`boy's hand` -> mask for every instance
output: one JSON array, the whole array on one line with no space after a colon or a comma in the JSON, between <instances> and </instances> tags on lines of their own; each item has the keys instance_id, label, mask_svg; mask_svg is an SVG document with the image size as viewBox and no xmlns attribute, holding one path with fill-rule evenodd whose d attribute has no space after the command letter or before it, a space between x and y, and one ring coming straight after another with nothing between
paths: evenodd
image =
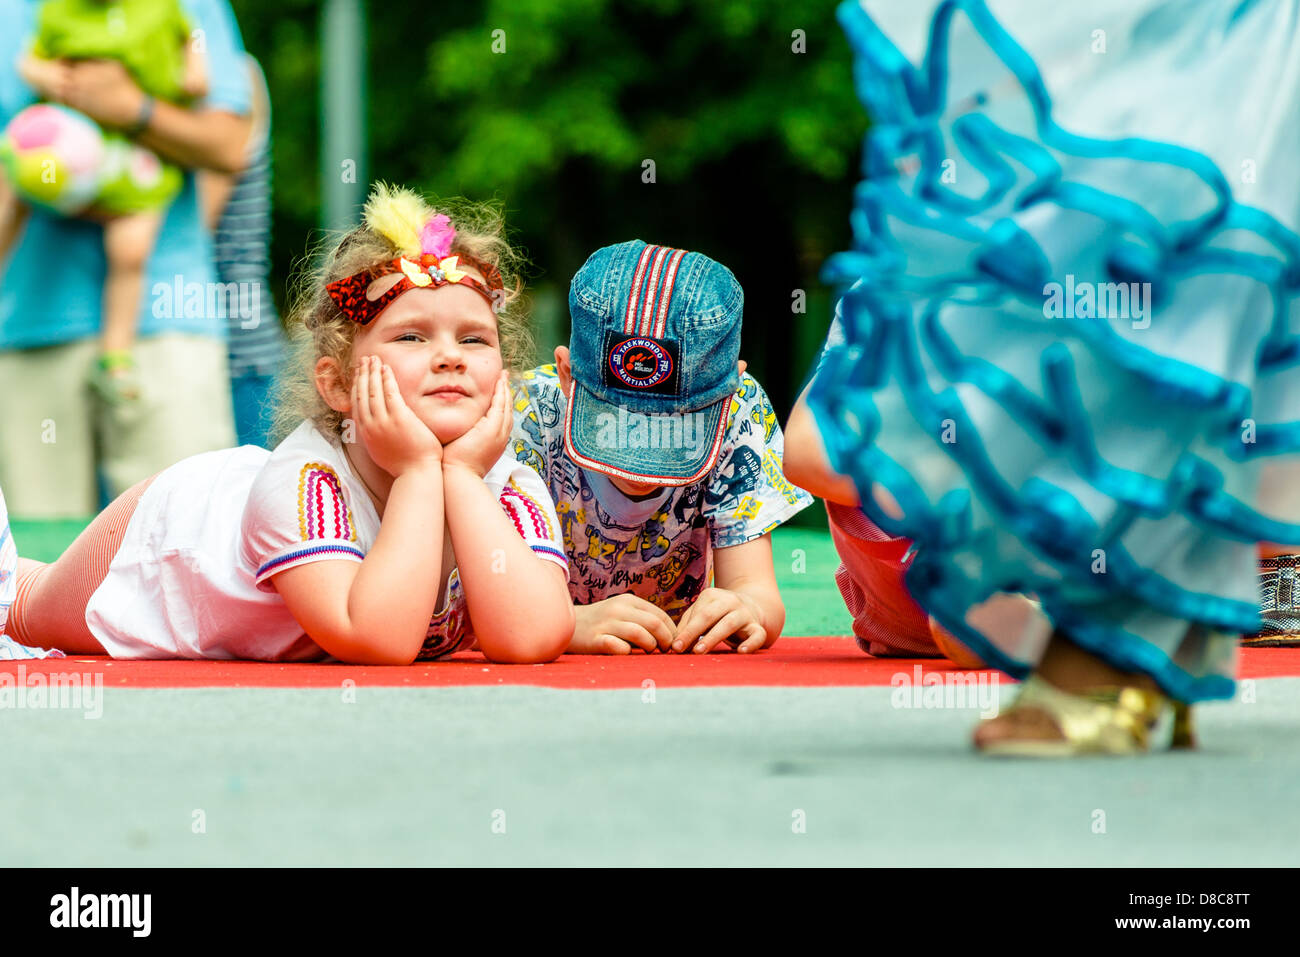
<instances>
[{"instance_id":1,"label":"boy's hand","mask_svg":"<svg viewBox=\"0 0 1300 957\"><path fill-rule=\"evenodd\" d=\"M462 466L469 469L481 478L487 474L505 451L511 431L512 419L510 408L507 370L503 371L498 379L494 389L492 402L486 414L470 430L447 444L443 452L443 466Z\"/></svg>"},{"instance_id":2,"label":"boy's hand","mask_svg":"<svg viewBox=\"0 0 1300 957\"><path fill-rule=\"evenodd\" d=\"M634 645L649 653L658 648L666 651L676 635L676 628L671 618L660 607L629 592L588 605L575 606L576 627L568 649L570 654L630 654Z\"/></svg>"},{"instance_id":3,"label":"boy's hand","mask_svg":"<svg viewBox=\"0 0 1300 957\"><path fill-rule=\"evenodd\" d=\"M767 636L761 609L751 598L740 592L713 587L703 590L681 619L672 647L672 651L683 652L690 650L702 654L711 651L721 641L728 639L740 653L749 653L763 649Z\"/></svg>"},{"instance_id":4,"label":"boy's hand","mask_svg":"<svg viewBox=\"0 0 1300 957\"><path fill-rule=\"evenodd\" d=\"M391 368L384 364L375 355L360 358L352 389L352 413L356 421L360 438L372 460L395 478L411 468L439 464L443 451L437 437L411 410L402 397Z\"/></svg>"}]
</instances>

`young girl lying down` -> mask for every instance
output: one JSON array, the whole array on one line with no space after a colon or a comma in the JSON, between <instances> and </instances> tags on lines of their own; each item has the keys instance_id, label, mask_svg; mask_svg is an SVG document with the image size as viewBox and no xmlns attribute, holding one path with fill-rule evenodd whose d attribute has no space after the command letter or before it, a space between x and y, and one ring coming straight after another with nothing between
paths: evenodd
<instances>
[{"instance_id":1,"label":"young girl lying down","mask_svg":"<svg viewBox=\"0 0 1300 957\"><path fill-rule=\"evenodd\" d=\"M380 186L371 193L362 225L343 236L307 281L293 314L299 349L299 381L283 388L276 419L296 425L272 452L249 446L190 457L130 489L108 506L53 565L21 559L7 633L21 643L121 658L236 658L283 661L334 659L365 664L404 664L474 647L498 662L544 662L564 652L574 628L563 545L552 501L536 473L505 452L511 424L506 369L526 338L518 310L518 281L507 283L513 255L491 210L466 204L440 214L413 192Z\"/></svg>"}]
</instances>

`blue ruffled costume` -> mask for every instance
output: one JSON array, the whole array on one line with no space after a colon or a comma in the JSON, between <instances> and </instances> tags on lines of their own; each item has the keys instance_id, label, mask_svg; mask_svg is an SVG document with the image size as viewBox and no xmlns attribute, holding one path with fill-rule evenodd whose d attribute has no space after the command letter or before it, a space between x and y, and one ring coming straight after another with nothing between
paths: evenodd
<instances>
[{"instance_id":1,"label":"blue ruffled costume","mask_svg":"<svg viewBox=\"0 0 1300 957\"><path fill-rule=\"evenodd\" d=\"M828 353L808 395L835 469L855 478L868 518L917 544L906 584L923 607L985 660L1018 678L1033 670L1053 626L1118 667L1150 674L1173 697L1186 701L1232 696L1239 634L1258 628L1257 541L1300 543L1300 118L1300 17L1297 0L1093 1L1082 11L1016 0L946 0L922 21L896 4L849 0L838 12L856 56L855 83L871 121L852 217L853 249L831 257L824 277L845 290L840 312L847 342Z\"/></svg>"}]
</instances>

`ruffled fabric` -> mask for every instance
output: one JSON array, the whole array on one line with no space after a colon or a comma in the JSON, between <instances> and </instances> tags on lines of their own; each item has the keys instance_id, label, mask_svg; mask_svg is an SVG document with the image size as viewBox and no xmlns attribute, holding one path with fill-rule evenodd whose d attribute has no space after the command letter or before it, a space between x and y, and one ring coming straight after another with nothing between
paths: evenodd
<instances>
[{"instance_id":1,"label":"ruffled fabric","mask_svg":"<svg viewBox=\"0 0 1300 957\"><path fill-rule=\"evenodd\" d=\"M1014 0L987 5L979 0L946 0L920 28L894 5L845 2L838 12L856 55L855 84L872 121L852 215L854 249L831 257L824 277L848 290L840 302L847 343L829 352L808 396L835 468L856 479L867 515L885 531L915 539L917 552L906 582L921 605L985 660L1020 678L1033 669L1053 625L1120 668L1151 674L1169 694L1186 701L1232 696L1238 634L1259 627L1256 541L1300 542L1300 184L1293 153L1300 140L1300 14L1296 0L1089 3L1086 18ZM916 65L872 17L882 12L922 57ZM1008 593L1036 595L1043 614L1029 612Z\"/></svg>"}]
</instances>

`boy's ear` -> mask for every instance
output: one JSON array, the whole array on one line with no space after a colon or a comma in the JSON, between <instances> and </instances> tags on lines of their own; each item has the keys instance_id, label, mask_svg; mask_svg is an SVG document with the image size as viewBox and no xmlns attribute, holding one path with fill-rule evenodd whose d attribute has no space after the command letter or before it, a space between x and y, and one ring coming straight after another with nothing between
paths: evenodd
<instances>
[{"instance_id":1,"label":"boy's ear","mask_svg":"<svg viewBox=\"0 0 1300 957\"><path fill-rule=\"evenodd\" d=\"M738 361L738 374L743 376L747 368L747 362L743 359Z\"/></svg>"},{"instance_id":2,"label":"boy's ear","mask_svg":"<svg viewBox=\"0 0 1300 957\"><path fill-rule=\"evenodd\" d=\"M568 348L564 346L556 346L554 353L559 381L563 393L567 396L572 378L571 374L570 353Z\"/></svg>"},{"instance_id":3,"label":"boy's ear","mask_svg":"<svg viewBox=\"0 0 1300 957\"><path fill-rule=\"evenodd\" d=\"M336 411L346 413L351 413L351 393L338 360L331 357L321 357L316 364L314 382L319 393L329 407Z\"/></svg>"}]
</instances>

